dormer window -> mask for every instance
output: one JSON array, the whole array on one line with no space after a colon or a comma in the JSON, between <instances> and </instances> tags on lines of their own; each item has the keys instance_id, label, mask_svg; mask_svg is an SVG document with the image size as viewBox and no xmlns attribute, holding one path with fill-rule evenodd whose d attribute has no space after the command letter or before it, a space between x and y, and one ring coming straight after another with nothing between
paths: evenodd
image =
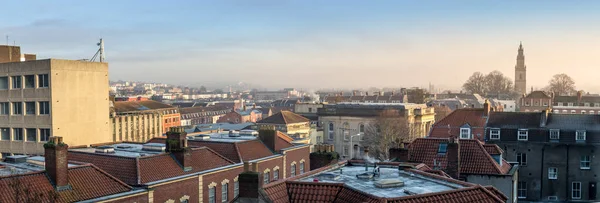
<instances>
[{"instance_id":1,"label":"dormer window","mask_svg":"<svg viewBox=\"0 0 600 203\"><path fill-rule=\"evenodd\" d=\"M500 129L496 128L494 129L490 129L490 139L492 139L496 140L500 139Z\"/></svg>"},{"instance_id":2,"label":"dormer window","mask_svg":"<svg viewBox=\"0 0 600 203\"><path fill-rule=\"evenodd\" d=\"M586 139L586 131L582 130L578 130L577 132L576 130L576 141L579 142L584 142Z\"/></svg>"},{"instance_id":3,"label":"dormer window","mask_svg":"<svg viewBox=\"0 0 600 203\"><path fill-rule=\"evenodd\" d=\"M521 141L527 141L528 139L528 130L526 129L522 129L518 130L518 140Z\"/></svg>"},{"instance_id":4,"label":"dormer window","mask_svg":"<svg viewBox=\"0 0 600 203\"><path fill-rule=\"evenodd\" d=\"M471 129L469 128L460 128L460 138L463 139L472 139L471 134Z\"/></svg>"},{"instance_id":5,"label":"dormer window","mask_svg":"<svg viewBox=\"0 0 600 203\"><path fill-rule=\"evenodd\" d=\"M491 155L492 157L496 162L497 163L501 166L502 166L502 157L501 159L502 155L500 154L493 154L495 155Z\"/></svg>"},{"instance_id":6,"label":"dormer window","mask_svg":"<svg viewBox=\"0 0 600 203\"><path fill-rule=\"evenodd\" d=\"M550 139L551 143L553 141L558 141L560 138L560 130L558 129L551 129L550 132Z\"/></svg>"}]
</instances>

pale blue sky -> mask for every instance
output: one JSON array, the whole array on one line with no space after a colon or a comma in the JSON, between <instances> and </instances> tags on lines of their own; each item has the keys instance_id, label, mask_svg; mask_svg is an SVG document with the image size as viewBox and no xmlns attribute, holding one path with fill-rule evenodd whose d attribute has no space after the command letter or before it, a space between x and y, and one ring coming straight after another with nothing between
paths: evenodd
<instances>
[{"instance_id":1,"label":"pale blue sky","mask_svg":"<svg viewBox=\"0 0 600 203\"><path fill-rule=\"evenodd\" d=\"M15 41L26 52L37 53L40 58L62 58L73 59L90 58L95 52L97 39L102 36L105 40L111 79L139 80L186 84L227 84L242 81L272 88L288 87L311 88L328 87L339 88L344 87L425 86L430 82L440 87L456 89L475 71L487 72L498 69L512 78L518 42L523 41L528 69L528 86L543 87L553 74L565 72L573 77L581 90L600 91L597 79L600 74L600 39L600 1L365 1L361 0L295 1L272 0L256 1L115 1L111 0L99 1L32 1L10 0L2 2L0 16L0 35L9 35L11 45Z\"/></svg>"}]
</instances>

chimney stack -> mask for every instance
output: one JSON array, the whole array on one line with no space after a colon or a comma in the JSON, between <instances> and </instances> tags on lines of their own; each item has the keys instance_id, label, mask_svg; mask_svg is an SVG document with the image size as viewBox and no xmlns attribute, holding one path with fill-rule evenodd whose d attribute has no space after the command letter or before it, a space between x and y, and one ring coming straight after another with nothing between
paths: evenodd
<instances>
[{"instance_id":1,"label":"chimney stack","mask_svg":"<svg viewBox=\"0 0 600 203\"><path fill-rule=\"evenodd\" d=\"M187 133L185 132L183 127L171 127L169 132L167 132L166 147L166 152L170 152L175 159L176 159L183 168L184 171L188 171L192 170L191 163L191 148L187 146Z\"/></svg>"},{"instance_id":2,"label":"chimney stack","mask_svg":"<svg viewBox=\"0 0 600 203\"><path fill-rule=\"evenodd\" d=\"M550 112L551 110L548 106L548 108L542 111L540 125L541 127L545 127L547 123L548 115Z\"/></svg>"},{"instance_id":3,"label":"chimney stack","mask_svg":"<svg viewBox=\"0 0 600 203\"><path fill-rule=\"evenodd\" d=\"M447 164L446 171L451 177L455 179L459 179L460 177L460 147L459 142L456 137L452 136L449 140L447 147Z\"/></svg>"},{"instance_id":4,"label":"chimney stack","mask_svg":"<svg viewBox=\"0 0 600 203\"><path fill-rule=\"evenodd\" d=\"M576 105L579 105L580 104L582 99L583 93L582 91L578 91L577 94L577 98L578 104Z\"/></svg>"},{"instance_id":5,"label":"chimney stack","mask_svg":"<svg viewBox=\"0 0 600 203\"><path fill-rule=\"evenodd\" d=\"M259 134L258 136L261 141L268 147L273 151L277 152L276 147L276 133L277 133L274 126L264 126L259 129Z\"/></svg>"},{"instance_id":6,"label":"chimney stack","mask_svg":"<svg viewBox=\"0 0 600 203\"><path fill-rule=\"evenodd\" d=\"M484 115L485 117L489 116L489 114L491 109L490 104L490 102L486 99L484 103Z\"/></svg>"},{"instance_id":7,"label":"chimney stack","mask_svg":"<svg viewBox=\"0 0 600 203\"><path fill-rule=\"evenodd\" d=\"M68 145L64 143L62 137L52 136L46 144L44 144L45 165L45 169L47 174L54 185L57 191L67 190L71 188L69 184L68 175L68 161L67 157L68 149Z\"/></svg>"},{"instance_id":8,"label":"chimney stack","mask_svg":"<svg viewBox=\"0 0 600 203\"><path fill-rule=\"evenodd\" d=\"M260 179L260 174L256 171L253 170L257 167L252 167L257 164L255 164L244 162L244 172L240 173L238 177L239 185L239 195L238 200L241 202L258 202L259 194L259 188L263 188Z\"/></svg>"}]
</instances>

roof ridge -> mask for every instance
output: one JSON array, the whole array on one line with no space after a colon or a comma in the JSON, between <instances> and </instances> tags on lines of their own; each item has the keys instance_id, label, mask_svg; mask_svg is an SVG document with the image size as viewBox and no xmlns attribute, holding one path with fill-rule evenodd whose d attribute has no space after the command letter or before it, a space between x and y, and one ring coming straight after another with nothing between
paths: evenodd
<instances>
[{"instance_id":1,"label":"roof ridge","mask_svg":"<svg viewBox=\"0 0 600 203\"><path fill-rule=\"evenodd\" d=\"M205 149L220 157L229 162L233 164L234 164L236 163L220 154L208 147L204 146L197 149L199 149L205 148Z\"/></svg>"},{"instance_id":2,"label":"roof ridge","mask_svg":"<svg viewBox=\"0 0 600 203\"><path fill-rule=\"evenodd\" d=\"M104 171L96 166L92 164L87 165L90 167L91 167L96 170L103 174L111 179L115 180L115 181L124 186L130 190L131 190L134 188L132 187L115 177Z\"/></svg>"},{"instance_id":3,"label":"roof ridge","mask_svg":"<svg viewBox=\"0 0 600 203\"><path fill-rule=\"evenodd\" d=\"M497 170L498 174L504 174L501 169L499 165L495 160L489 153L485 148L483 143L480 142L482 141L476 140L478 141L477 144L481 150L486 154L484 155L488 158L487 160L493 164L495 169ZM500 158L502 159L501 156Z\"/></svg>"},{"instance_id":4,"label":"roof ridge","mask_svg":"<svg viewBox=\"0 0 600 203\"><path fill-rule=\"evenodd\" d=\"M481 185L477 185L476 187L477 187L481 190L482 190L487 193L487 194L495 199L500 202L504 202L503 200L498 197L498 196L487 189Z\"/></svg>"}]
</instances>

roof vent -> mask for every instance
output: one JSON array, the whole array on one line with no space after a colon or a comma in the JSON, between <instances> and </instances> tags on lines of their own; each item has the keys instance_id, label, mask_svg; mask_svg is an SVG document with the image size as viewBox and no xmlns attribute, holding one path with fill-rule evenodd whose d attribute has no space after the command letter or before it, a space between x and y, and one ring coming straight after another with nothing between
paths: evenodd
<instances>
[{"instance_id":1,"label":"roof vent","mask_svg":"<svg viewBox=\"0 0 600 203\"><path fill-rule=\"evenodd\" d=\"M201 134L203 135L198 135L193 139L196 140L205 140L210 139L210 135L206 134Z\"/></svg>"},{"instance_id":2,"label":"roof vent","mask_svg":"<svg viewBox=\"0 0 600 203\"><path fill-rule=\"evenodd\" d=\"M404 182L400 180L396 179L383 179L374 182L374 185L379 188L387 188L400 187L404 186Z\"/></svg>"},{"instance_id":3,"label":"roof vent","mask_svg":"<svg viewBox=\"0 0 600 203\"><path fill-rule=\"evenodd\" d=\"M126 145L119 145L115 148L120 149L130 149L134 147L127 145Z\"/></svg>"},{"instance_id":4,"label":"roof vent","mask_svg":"<svg viewBox=\"0 0 600 203\"><path fill-rule=\"evenodd\" d=\"M110 146L100 146L95 149L96 154L97 153L114 153L115 151L114 152L114 147Z\"/></svg>"},{"instance_id":5,"label":"roof vent","mask_svg":"<svg viewBox=\"0 0 600 203\"><path fill-rule=\"evenodd\" d=\"M329 173L325 172L327 173L323 173L316 176L317 179L322 181L323 180L328 180L333 181L338 180L340 179L340 175L338 174L333 173Z\"/></svg>"},{"instance_id":6,"label":"roof vent","mask_svg":"<svg viewBox=\"0 0 600 203\"><path fill-rule=\"evenodd\" d=\"M153 151L160 152L164 152L166 147L165 144L161 143L146 143L148 144L143 144L142 150L147 151Z\"/></svg>"},{"instance_id":7,"label":"roof vent","mask_svg":"<svg viewBox=\"0 0 600 203\"><path fill-rule=\"evenodd\" d=\"M229 132L229 137L240 137L240 135L239 131L231 130Z\"/></svg>"},{"instance_id":8,"label":"roof vent","mask_svg":"<svg viewBox=\"0 0 600 203\"><path fill-rule=\"evenodd\" d=\"M25 163L27 159L27 156L23 155L14 155L12 156L7 156L5 160L5 162L10 163Z\"/></svg>"}]
</instances>

